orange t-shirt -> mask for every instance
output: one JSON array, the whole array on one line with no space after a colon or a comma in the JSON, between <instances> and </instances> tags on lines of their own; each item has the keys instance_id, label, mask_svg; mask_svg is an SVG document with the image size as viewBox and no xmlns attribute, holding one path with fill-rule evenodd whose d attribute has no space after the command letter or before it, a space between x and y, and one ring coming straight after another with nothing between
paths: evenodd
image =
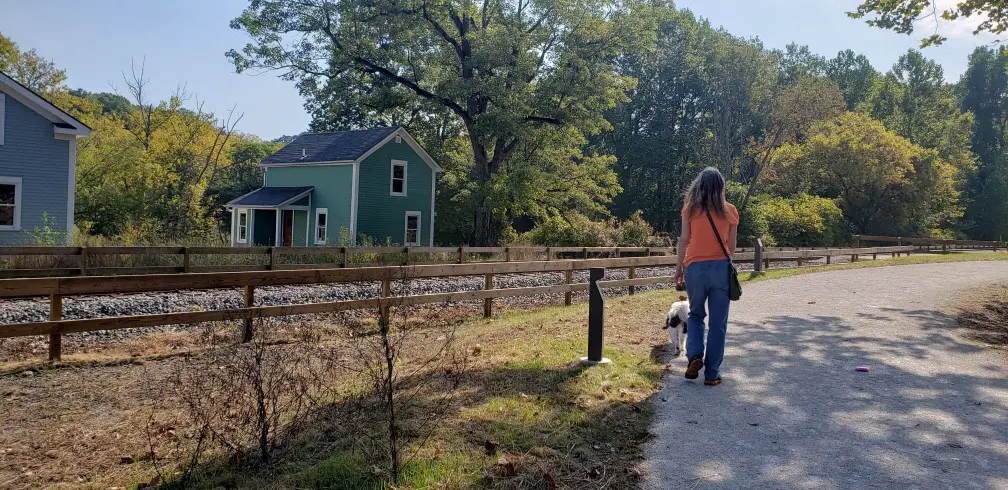
<instances>
[{"instance_id":1,"label":"orange t-shirt","mask_svg":"<svg viewBox=\"0 0 1008 490\"><path fill-rule=\"evenodd\" d=\"M684 223L688 220L690 227L690 238L687 246L684 266L687 267L694 262L725 259L724 253L719 245L715 234L711 227L710 223L705 212L694 212L692 216L687 216L687 211L684 207L681 213ZM739 224L739 215L737 210L731 203L726 203L724 218L712 212L711 216L722 238L725 242L729 239L730 226ZM728 248L727 242L724 248ZM728 253L734 253L730 249Z\"/></svg>"}]
</instances>

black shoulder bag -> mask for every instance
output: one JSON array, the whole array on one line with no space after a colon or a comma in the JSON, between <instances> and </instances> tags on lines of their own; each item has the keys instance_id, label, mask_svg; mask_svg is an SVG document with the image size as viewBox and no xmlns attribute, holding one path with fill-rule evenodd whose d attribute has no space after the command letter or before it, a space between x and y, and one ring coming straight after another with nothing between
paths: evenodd
<instances>
[{"instance_id":1,"label":"black shoulder bag","mask_svg":"<svg viewBox=\"0 0 1008 490\"><path fill-rule=\"evenodd\" d=\"M709 211L709 209L706 213L712 229L725 256L729 263L729 275L728 279L729 289L729 299L732 301L736 301L740 299L741 295L741 288L736 268L732 262L731 257L727 251Z\"/></svg>"}]
</instances>

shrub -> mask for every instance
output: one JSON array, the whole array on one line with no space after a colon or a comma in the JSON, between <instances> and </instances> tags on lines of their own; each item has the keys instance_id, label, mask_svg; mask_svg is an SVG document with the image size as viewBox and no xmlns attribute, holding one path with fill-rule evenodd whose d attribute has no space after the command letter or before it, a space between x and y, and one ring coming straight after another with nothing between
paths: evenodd
<instances>
[{"instance_id":1,"label":"shrub","mask_svg":"<svg viewBox=\"0 0 1008 490\"><path fill-rule=\"evenodd\" d=\"M636 211L626 220L618 224L615 241L617 245L626 246L649 246L653 244L656 235L654 229L644 220L640 211Z\"/></svg>"},{"instance_id":2,"label":"shrub","mask_svg":"<svg viewBox=\"0 0 1008 490\"><path fill-rule=\"evenodd\" d=\"M757 206L767 225L768 230L779 246L836 246L847 242L850 236L848 225L835 201L821 197L801 194L794 198L764 197Z\"/></svg>"},{"instance_id":3,"label":"shrub","mask_svg":"<svg viewBox=\"0 0 1008 490\"><path fill-rule=\"evenodd\" d=\"M614 246L656 246L658 242L654 230L642 217L640 212L636 212L624 221L593 221L583 215L575 214L565 217L556 216L539 223L530 231L516 236L515 243L549 246L570 246L591 247Z\"/></svg>"}]
</instances>

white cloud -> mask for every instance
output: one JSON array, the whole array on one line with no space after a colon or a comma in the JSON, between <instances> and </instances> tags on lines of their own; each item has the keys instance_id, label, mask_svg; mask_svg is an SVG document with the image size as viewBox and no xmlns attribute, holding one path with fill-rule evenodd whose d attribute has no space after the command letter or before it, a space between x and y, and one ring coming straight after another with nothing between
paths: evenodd
<instances>
[{"instance_id":1,"label":"white cloud","mask_svg":"<svg viewBox=\"0 0 1008 490\"><path fill-rule=\"evenodd\" d=\"M986 32L975 36L973 33L979 24L988 18L985 14L975 14L970 17L964 17L951 21L941 18L941 13L956 6L961 0L934 0L934 4L937 11L937 16L932 14L932 7L927 7L922 13L923 18L916 23L916 32L929 34L935 31L935 25L937 20L938 34L950 39L971 39L975 37L977 41L988 42L994 40L998 37Z\"/></svg>"}]
</instances>

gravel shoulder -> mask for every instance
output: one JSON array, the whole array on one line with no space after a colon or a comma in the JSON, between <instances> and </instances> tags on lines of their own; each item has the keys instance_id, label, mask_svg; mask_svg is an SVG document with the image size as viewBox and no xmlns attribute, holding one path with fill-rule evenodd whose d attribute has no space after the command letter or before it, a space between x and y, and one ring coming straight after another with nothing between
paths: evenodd
<instances>
[{"instance_id":1,"label":"gravel shoulder","mask_svg":"<svg viewBox=\"0 0 1008 490\"><path fill-rule=\"evenodd\" d=\"M721 371L726 382L715 389L682 379L680 370L655 398L654 438L643 466L646 488L813 488L836 489L877 488L1008 488L1008 365L1002 351L988 349L959 337L953 320L941 312L956 293L988 283L1008 281L1008 261L886 267L812 274L746 285L743 300L734 304L730 317L727 354ZM856 366L870 366L870 373L855 372Z\"/></svg>"}]
</instances>

